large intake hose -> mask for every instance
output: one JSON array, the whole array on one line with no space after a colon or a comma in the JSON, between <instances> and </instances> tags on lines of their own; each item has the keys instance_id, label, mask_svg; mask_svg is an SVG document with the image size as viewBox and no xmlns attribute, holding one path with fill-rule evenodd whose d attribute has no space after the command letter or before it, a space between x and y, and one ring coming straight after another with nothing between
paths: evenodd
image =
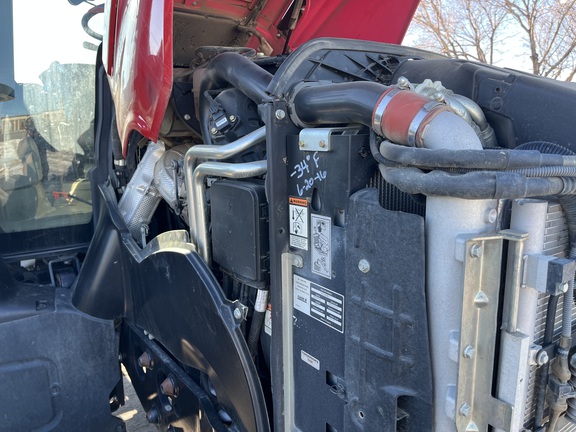
<instances>
[{"instance_id":1,"label":"large intake hose","mask_svg":"<svg viewBox=\"0 0 576 432\"><path fill-rule=\"evenodd\" d=\"M273 76L247 58L237 53L230 52L221 54L215 57L208 65L201 80L199 105L200 121L203 136L206 144L211 142L209 129L210 103L208 99L204 96L207 91L226 88L232 86L238 89L256 103L261 103L268 98L266 89Z\"/></svg>"}]
</instances>

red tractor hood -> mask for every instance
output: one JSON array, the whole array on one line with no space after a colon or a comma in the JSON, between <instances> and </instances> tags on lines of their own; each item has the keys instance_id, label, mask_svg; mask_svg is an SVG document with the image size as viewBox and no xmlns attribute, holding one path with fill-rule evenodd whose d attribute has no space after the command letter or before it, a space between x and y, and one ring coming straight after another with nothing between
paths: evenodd
<instances>
[{"instance_id":1,"label":"red tractor hood","mask_svg":"<svg viewBox=\"0 0 576 432\"><path fill-rule=\"evenodd\" d=\"M107 28L104 38L103 58L115 103L118 128L125 152L130 133L135 130L152 141L157 139L172 87L172 66L190 66L191 54L197 46L218 45L222 46L243 45L256 48L270 56L292 50L311 39L321 37L338 37L400 44L420 0L217 0L108 0L105 11ZM295 5L301 4L300 13L293 13Z\"/></svg>"}]
</instances>

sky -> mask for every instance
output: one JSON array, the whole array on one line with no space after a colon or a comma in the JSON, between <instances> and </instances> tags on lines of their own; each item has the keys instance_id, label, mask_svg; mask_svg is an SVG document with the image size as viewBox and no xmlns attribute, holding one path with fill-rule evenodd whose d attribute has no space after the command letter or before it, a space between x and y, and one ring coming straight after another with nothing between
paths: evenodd
<instances>
[{"instance_id":1,"label":"sky","mask_svg":"<svg viewBox=\"0 0 576 432\"><path fill-rule=\"evenodd\" d=\"M86 4L75 6L70 5L67 0L15 0L13 4L14 22L15 80L20 83L34 83L41 84L39 77L40 73L47 69L54 60L63 64L68 63L77 63L94 64L96 53L83 48L83 41L98 43L83 31L81 23L82 16L93 6ZM98 23L91 23L91 27L95 29Z\"/></svg>"}]
</instances>

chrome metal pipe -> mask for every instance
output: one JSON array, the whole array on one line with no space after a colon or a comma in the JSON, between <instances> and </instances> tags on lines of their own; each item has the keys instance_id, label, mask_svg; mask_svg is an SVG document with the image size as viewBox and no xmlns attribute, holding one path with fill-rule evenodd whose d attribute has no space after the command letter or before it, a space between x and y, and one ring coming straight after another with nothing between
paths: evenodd
<instances>
[{"instance_id":1,"label":"chrome metal pipe","mask_svg":"<svg viewBox=\"0 0 576 432\"><path fill-rule=\"evenodd\" d=\"M206 176L210 175L229 178L248 178L258 176L264 174L267 170L267 160L253 162L241 163L206 162L198 165L194 171L192 178L192 204L189 198L189 205L193 205L197 223L195 227L196 237L196 245L198 252L209 266L211 263L211 248L208 240L207 215L205 196L205 186L204 181ZM192 222L190 226L192 230ZM188 211L190 212L190 206Z\"/></svg>"},{"instance_id":2,"label":"chrome metal pipe","mask_svg":"<svg viewBox=\"0 0 576 432\"><path fill-rule=\"evenodd\" d=\"M195 207L192 197L192 193L194 186L193 179L193 175L198 163L198 159L206 159L223 160L229 158L258 144L264 140L266 135L266 128L264 126L242 137L231 143L223 145L197 145L192 147L187 151L184 159L185 181L187 193L188 217L191 241L197 246L196 218Z\"/></svg>"}]
</instances>

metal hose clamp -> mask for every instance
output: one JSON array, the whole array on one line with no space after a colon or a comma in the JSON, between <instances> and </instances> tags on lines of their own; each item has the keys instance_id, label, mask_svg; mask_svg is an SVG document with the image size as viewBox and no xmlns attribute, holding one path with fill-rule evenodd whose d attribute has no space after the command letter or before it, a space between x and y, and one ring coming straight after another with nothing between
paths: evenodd
<instances>
[{"instance_id":1,"label":"metal hose clamp","mask_svg":"<svg viewBox=\"0 0 576 432\"><path fill-rule=\"evenodd\" d=\"M446 106L440 102L435 101L431 101L424 104L421 109L414 117L409 126L408 133L407 137L408 145L412 147L421 147L417 139L417 133L419 129L423 122L431 111L440 106Z\"/></svg>"},{"instance_id":2,"label":"metal hose clamp","mask_svg":"<svg viewBox=\"0 0 576 432\"><path fill-rule=\"evenodd\" d=\"M388 90L382 95L376 105L373 115L372 122L372 126L375 131L382 133L382 118L385 111L390 102L395 95L404 90L396 87Z\"/></svg>"}]
</instances>

